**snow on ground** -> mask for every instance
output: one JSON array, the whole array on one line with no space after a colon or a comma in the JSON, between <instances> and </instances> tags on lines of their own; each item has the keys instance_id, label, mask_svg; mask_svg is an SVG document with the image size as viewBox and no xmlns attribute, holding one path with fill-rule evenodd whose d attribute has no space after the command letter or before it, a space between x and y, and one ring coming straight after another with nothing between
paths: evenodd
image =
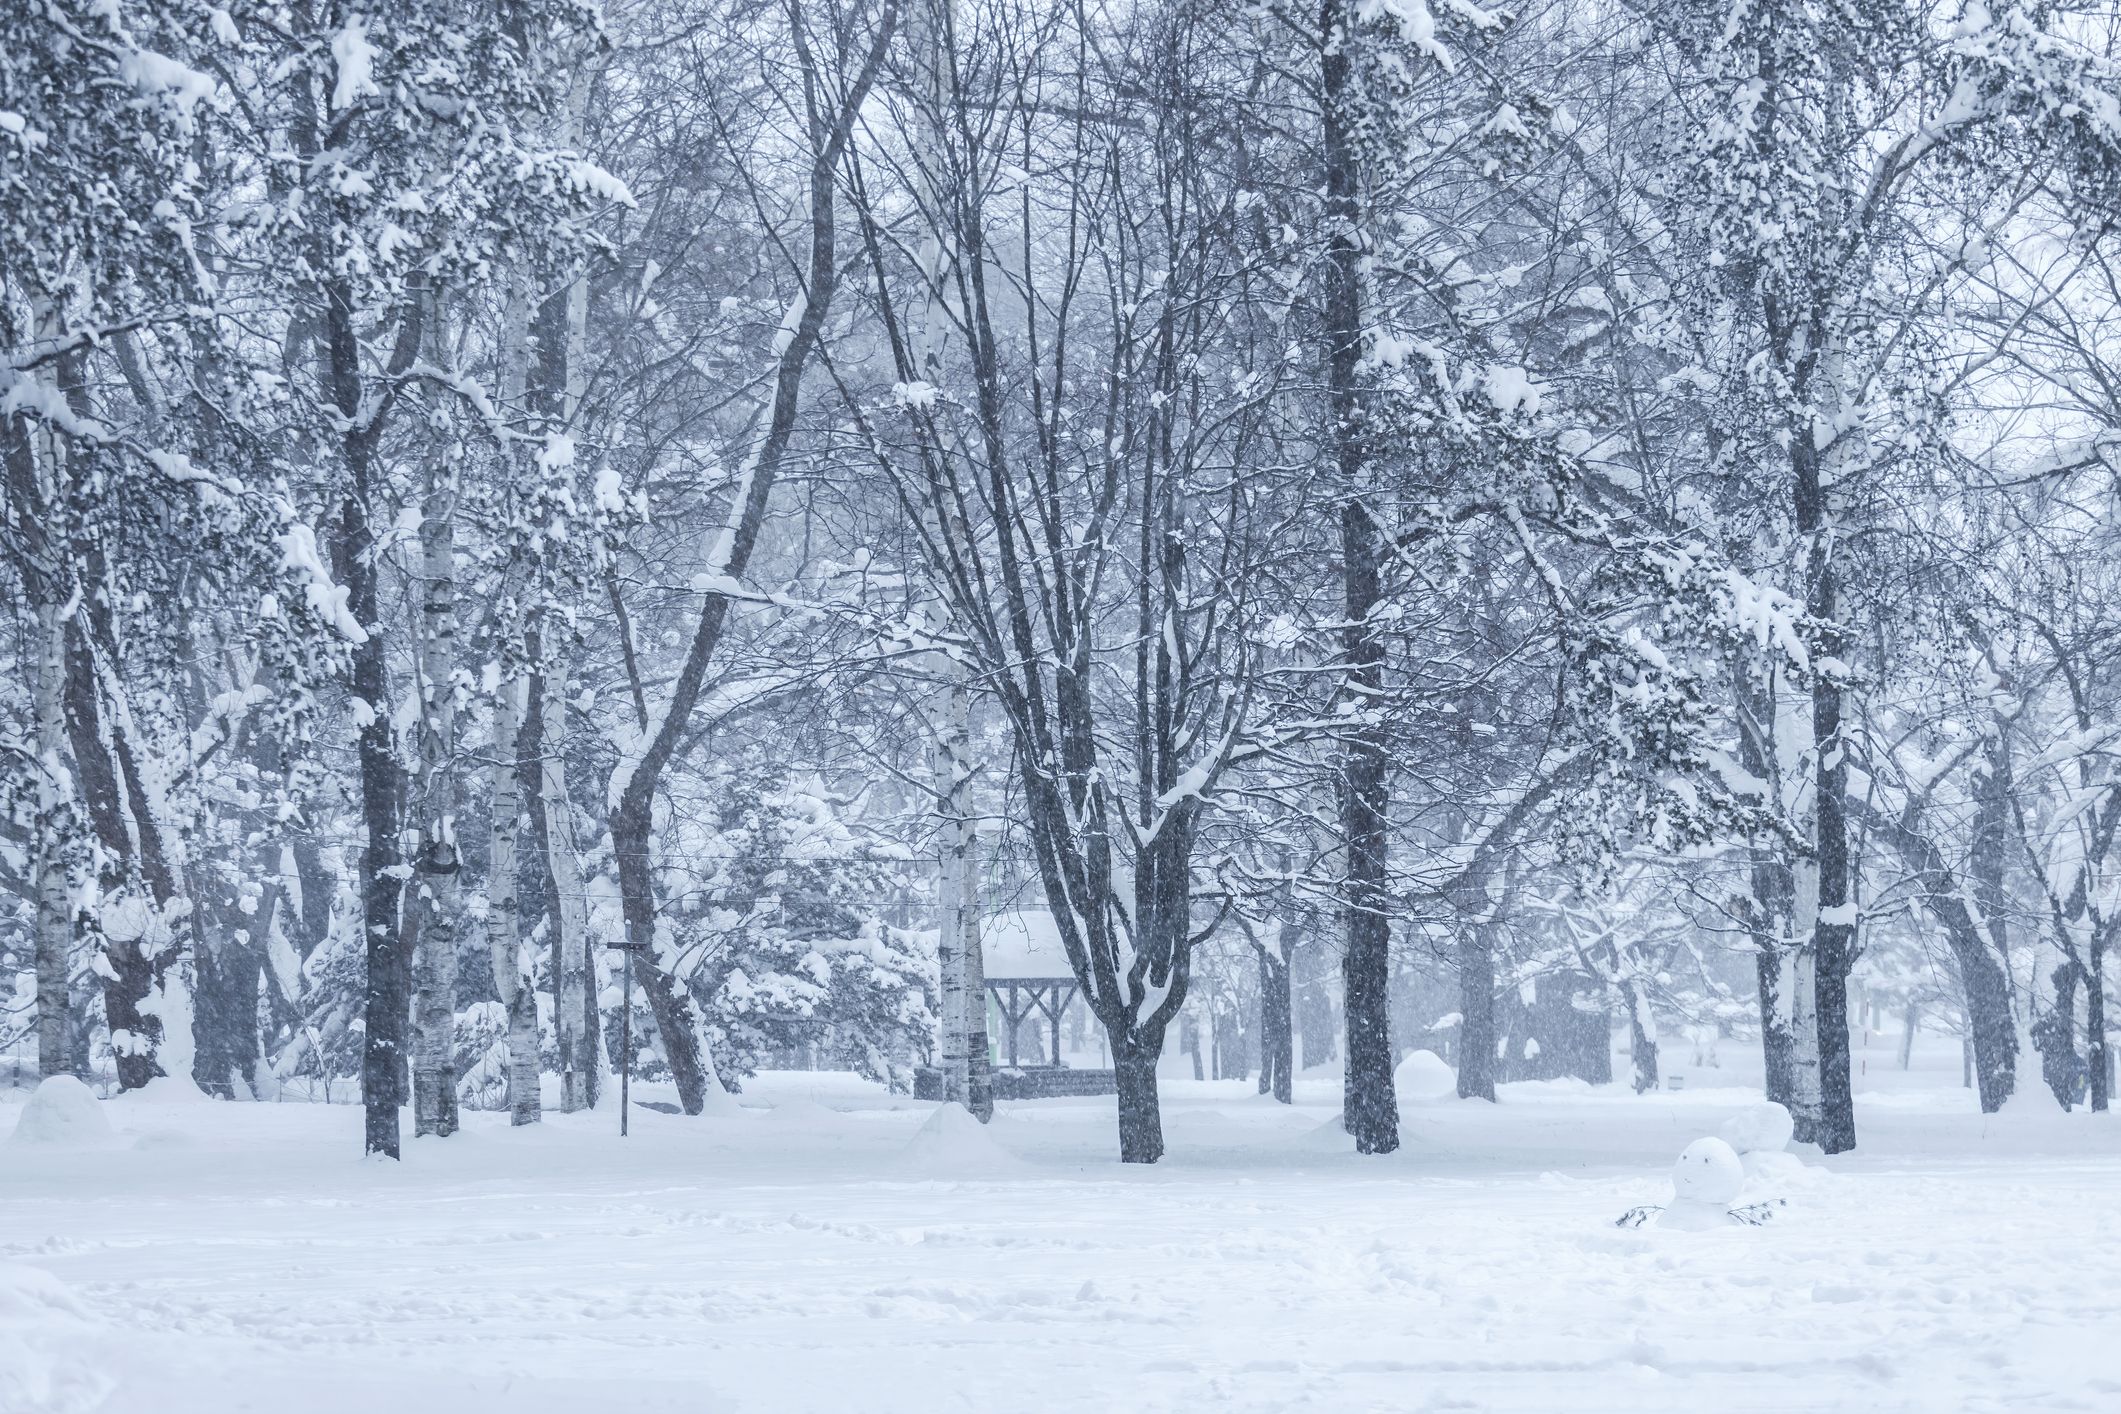
<instances>
[{"instance_id":1,"label":"snow on ground","mask_svg":"<svg viewBox=\"0 0 2121 1414\"><path fill-rule=\"evenodd\" d=\"M1235 1082L1165 1081L1169 1159L1149 1171L1114 1164L1110 1100L1017 1103L982 1137L846 1076L766 1075L741 1096L749 1111L698 1121L642 1110L621 1142L610 1110L518 1131L483 1113L456 1140L414 1142L402 1167L357 1160L360 1116L351 1106L223 1105L129 1098L105 1103L117 1147L0 1144L0 1410L176 1414L761 1411L1029 1410L1960 1411L2121 1409L2121 1251L2112 1222L2121 1164L2114 1119L2058 1113L2043 1095L1984 1120L1950 1071L1878 1076L1879 1045L1859 1110L1864 1149L1786 1180L1787 1215L1766 1229L1617 1231L1623 1209L1666 1199L1674 1156L1758 1095L1696 1069L1676 1094L1560 1083L1506 1087L1499 1106L1434 1099L1408 1105L1405 1149L1389 1159L1358 1159L1333 1127L1337 1083L1307 1075L1291 1110Z\"/></svg>"}]
</instances>

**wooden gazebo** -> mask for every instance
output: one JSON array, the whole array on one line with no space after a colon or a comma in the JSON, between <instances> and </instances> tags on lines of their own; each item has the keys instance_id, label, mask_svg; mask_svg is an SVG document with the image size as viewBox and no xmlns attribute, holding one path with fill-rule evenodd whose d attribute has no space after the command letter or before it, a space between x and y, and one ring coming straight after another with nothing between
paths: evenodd
<instances>
[{"instance_id":1,"label":"wooden gazebo","mask_svg":"<svg viewBox=\"0 0 2121 1414\"><path fill-rule=\"evenodd\" d=\"M987 990L1007 1032L992 1082L997 1099L1026 1099L1115 1094L1115 1074L1110 1068L1088 1069L1068 1067L1061 1059L1061 1021L1079 989L1051 912L1043 909L1022 909L991 914L981 923L982 957ZM1048 1061L1028 1066L1021 1063L1019 1037L1022 1024L1039 1015L1048 1023Z\"/></svg>"},{"instance_id":2,"label":"wooden gazebo","mask_svg":"<svg viewBox=\"0 0 2121 1414\"><path fill-rule=\"evenodd\" d=\"M1077 994L1077 984L1051 913L1037 908L996 913L983 920L981 935L986 987L1005 1023L1004 1065L1020 1070L1019 1033L1024 1022L1039 1014L1046 1018L1050 1040L1046 1066L1061 1067L1060 1020Z\"/></svg>"}]
</instances>

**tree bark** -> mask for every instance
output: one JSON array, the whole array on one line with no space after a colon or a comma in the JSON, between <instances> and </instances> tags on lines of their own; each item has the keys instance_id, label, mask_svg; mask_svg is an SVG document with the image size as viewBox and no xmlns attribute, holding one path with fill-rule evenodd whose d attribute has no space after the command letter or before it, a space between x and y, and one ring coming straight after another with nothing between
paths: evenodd
<instances>
[{"instance_id":1,"label":"tree bark","mask_svg":"<svg viewBox=\"0 0 2121 1414\"><path fill-rule=\"evenodd\" d=\"M569 737L566 660L554 655L536 679L539 734L537 760L546 873L552 900L552 964L555 981L556 1032L559 1040L563 1111L594 1107L600 1075L600 1032L591 967L586 889L581 872L577 828L565 774Z\"/></svg>"},{"instance_id":2,"label":"tree bark","mask_svg":"<svg viewBox=\"0 0 2121 1414\"><path fill-rule=\"evenodd\" d=\"M1161 1032L1152 1042L1129 1029L1108 1028L1108 1038L1112 1046L1117 1094L1120 1158L1123 1163L1154 1164L1164 1155L1156 1068L1162 1041Z\"/></svg>"},{"instance_id":3,"label":"tree bark","mask_svg":"<svg viewBox=\"0 0 2121 1414\"><path fill-rule=\"evenodd\" d=\"M453 471L439 462L432 468L420 526L422 588L418 661L421 702L420 775L421 840L417 866L423 917L415 964L413 1091L415 1134L447 1137L458 1129L455 1045L457 951L461 917L461 855L456 838L458 726L456 668L455 523L458 489Z\"/></svg>"},{"instance_id":4,"label":"tree bark","mask_svg":"<svg viewBox=\"0 0 2121 1414\"><path fill-rule=\"evenodd\" d=\"M1653 1018L1649 1015L1647 1002L1638 988L1632 985L1624 985L1621 992L1628 1009L1631 1037L1630 1044L1634 1091L1638 1094L1654 1092L1660 1085L1659 1053Z\"/></svg>"},{"instance_id":5,"label":"tree bark","mask_svg":"<svg viewBox=\"0 0 2121 1414\"><path fill-rule=\"evenodd\" d=\"M1475 920L1462 920L1458 931L1457 956L1460 991L1460 1053L1457 1071L1457 1093L1460 1099L1478 1098L1494 1102L1497 1035L1494 1001L1493 957L1485 923Z\"/></svg>"},{"instance_id":6,"label":"tree bark","mask_svg":"<svg viewBox=\"0 0 2121 1414\"><path fill-rule=\"evenodd\" d=\"M1866 809L1864 816L1877 837L1893 848L1921 886L1924 910L1943 927L1945 940L1957 965L1968 1021L1968 1042L1982 1113L1995 1113L2015 1090L2018 1036L2012 1015L2009 978L1966 901L1960 879L1947 864L1940 849L1918 827L1912 811L1898 817Z\"/></svg>"},{"instance_id":7,"label":"tree bark","mask_svg":"<svg viewBox=\"0 0 2121 1414\"><path fill-rule=\"evenodd\" d=\"M1260 946L1261 1050L1260 1094L1271 1093L1281 1104L1293 1103L1293 1064L1294 1060L1291 967L1286 955L1278 957L1268 948Z\"/></svg>"},{"instance_id":8,"label":"tree bark","mask_svg":"<svg viewBox=\"0 0 2121 1414\"><path fill-rule=\"evenodd\" d=\"M364 839L361 858L362 917L365 942L364 1038L361 1073L366 1153L400 1157L398 1106L402 1103L409 978L400 933L399 904L403 881L399 831L403 773L392 742L387 661L379 604L379 569L370 514L373 451L370 431L356 428L344 441L349 487L339 507L333 545L335 578L347 591L348 611L365 633L352 654L350 685L357 730ZM361 404L359 353L350 285L333 280L327 303L327 378L333 403L350 422L358 417Z\"/></svg>"},{"instance_id":9,"label":"tree bark","mask_svg":"<svg viewBox=\"0 0 2121 1414\"><path fill-rule=\"evenodd\" d=\"M963 900L959 915L959 951L965 983L965 1108L984 1123L993 1118L994 1100L988 1026L988 999L976 884L979 869L976 834L966 830L960 889Z\"/></svg>"},{"instance_id":10,"label":"tree bark","mask_svg":"<svg viewBox=\"0 0 2121 1414\"><path fill-rule=\"evenodd\" d=\"M497 993L507 1015L508 1095L512 1126L536 1123L541 1119L539 1035L536 994L520 956L519 851L522 805L521 732L526 681L520 674L510 674L498 685L493 708L490 857L486 925L488 951Z\"/></svg>"},{"instance_id":11,"label":"tree bark","mask_svg":"<svg viewBox=\"0 0 2121 1414\"><path fill-rule=\"evenodd\" d=\"M1328 240L1323 307L1330 445L1339 483L1344 612L1341 644L1346 697L1357 722L1342 740L1341 814L1346 858L1343 904L1347 941L1343 964L1346 1053L1344 1121L1361 1154L1383 1154L1399 1147L1389 1028L1389 919L1386 913L1389 781L1382 707L1384 648L1372 615L1380 605L1383 548L1371 507L1363 503L1369 454L1359 378L1363 331L1358 201L1360 164L1354 143L1354 79L1347 48L1355 17L1343 0L1324 0L1320 32L1330 38L1323 55L1322 147Z\"/></svg>"},{"instance_id":12,"label":"tree bark","mask_svg":"<svg viewBox=\"0 0 2121 1414\"><path fill-rule=\"evenodd\" d=\"M76 831L72 799L73 779L62 756L66 732L64 693L66 631L56 603L38 604L38 663L35 694L36 740L39 778L33 880L35 900L37 1015L40 1076L71 1073L69 976L75 921L70 901L68 843Z\"/></svg>"},{"instance_id":13,"label":"tree bark","mask_svg":"<svg viewBox=\"0 0 2121 1414\"><path fill-rule=\"evenodd\" d=\"M2103 933L2093 938L2087 951L2086 990L2086 1055L2088 1067L2088 1097L2090 1109L2097 1114L2109 1110L2111 1074L2104 1012L2103 979L2104 938Z\"/></svg>"}]
</instances>

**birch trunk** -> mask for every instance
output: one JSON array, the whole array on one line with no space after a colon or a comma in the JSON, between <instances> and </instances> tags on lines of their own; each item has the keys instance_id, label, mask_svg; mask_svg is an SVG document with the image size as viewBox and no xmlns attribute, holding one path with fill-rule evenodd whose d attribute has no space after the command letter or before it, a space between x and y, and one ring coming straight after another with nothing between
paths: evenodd
<instances>
[{"instance_id":1,"label":"birch trunk","mask_svg":"<svg viewBox=\"0 0 2121 1414\"><path fill-rule=\"evenodd\" d=\"M33 872L36 907L36 962L39 1074L44 1077L71 1071L69 1038L69 969L73 927L66 853L73 782L62 755L66 734L63 697L67 637L60 605L47 601L38 606L38 667L35 696L36 739L39 767L38 830Z\"/></svg>"},{"instance_id":2,"label":"birch trunk","mask_svg":"<svg viewBox=\"0 0 2121 1414\"><path fill-rule=\"evenodd\" d=\"M568 711L564 663L555 661L542 674L538 711L541 719L540 792L546 823L547 873L553 894L556 1018L562 1069L562 1107L566 1112L594 1106L598 1075L597 1019L590 969L587 900L579 862L577 832L565 776L568 735Z\"/></svg>"},{"instance_id":3,"label":"birch trunk","mask_svg":"<svg viewBox=\"0 0 2121 1414\"><path fill-rule=\"evenodd\" d=\"M418 870L423 918L415 965L413 1084L415 1135L448 1136L458 1127L454 1055L457 950L461 911L460 855L455 833L457 720L456 694L454 534L457 490L453 469L438 465L432 470L421 523L423 597L421 602L419 658L422 714L420 774L421 840Z\"/></svg>"},{"instance_id":4,"label":"birch trunk","mask_svg":"<svg viewBox=\"0 0 2121 1414\"><path fill-rule=\"evenodd\" d=\"M68 842L75 835L74 781L65 761L67 730L64 693L68 607L57 519L61 451L57 435L48 422L32 423L27 414L0 415L0 442L11 499L24 509L16 524L23 543L24 587L35 607L33 710L37 775L34 839L30 883L35 910L34 932L38 1048L40 1076L68 1073L74 1069L69 979L73 930ZM54 336L58 325L48 306L40 302L35 326L39 340Z\"/></svg>"},{"instance_id":5,"label":"birch trunk","mask_svg":"<svg viewBox=\"0 0 2121 1414\"><path fill-rule=\"evenodd\" d=\"M526 683L520 674L504 677L495 695L491 777L492 804L486 938L497 993L507 1015L507 1068L509 1107L513 1126L537 1123L541 1117L539 1042L536 995L520 955L519 846L523 806L518 745Z\"/></svg>"},{"instance_id":6,"label":"birch trunk","mask_svg":"<svg viewBox=\"0 0 2121 1414\"><path fill-rule=\"evenodd\" d=\"M937 903L938 960L940 979L940 1064L945 1102L965 1104L967 1093L967 997L962 942L964 821L952 806L957 788L956 765L946 727L933 750L935 789L939 804Z\"/></svg>"},{"instance_id":7,"label":"birch trunk","mask_svg":"<svg viewBox=\"0 0 2121 1414\"><path fill-rule=\"evenodd\" d=\"M978 875L977 836L967 827L960 878L959 945L965 984L964 1000L966 1060L965 1107L984 1123L993 1117L994 1102L987 1022L987 997L976 885Z\"/></svg>"}]
</instances>

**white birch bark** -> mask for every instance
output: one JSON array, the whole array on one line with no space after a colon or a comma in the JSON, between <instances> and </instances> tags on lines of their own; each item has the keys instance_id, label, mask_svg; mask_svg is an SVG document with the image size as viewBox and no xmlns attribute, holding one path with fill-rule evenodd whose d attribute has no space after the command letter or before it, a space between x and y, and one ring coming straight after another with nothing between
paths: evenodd
<instances>
[{"instance_id":1,"label":"white birch bark","mask_svg":"<svg viewBox=\"0 0 2121 1414\"><path fill-rule=\"evenodd\" d=\"M1818 914L1818 869L1810 860L1798 860L1793 870L1796 896L1784 967L1791 1019L1793 1088L1789 1106L1800 1137L1813 1133L1824 1115L1817 996L1816 956L1811 945Z\"/></svg>"},{"instance_id":2,"label":"white birch bark","mask_svg":"<svg viewBox=\"0 0 2121 1414\"><path fill-rule=\"evenodd\" d=\"M413 1092L416 1135L450 1135L457 1127L454 1039L458 933L461 914L460 855L456 839L456 689L455 516L458 487L454 467L438 463L431 470L420 530L422 591L418 661L421 716L419 776L421 845L416 865L423 916L414 968Z\"/></svg>"},{"instance_id":3,"label":"white birch bark","mask_svg":"<svg viewBox=\"0 0 2121 1414\"><path fill-rule=\"evenodd\" d=\"M497 992L506 1013L508 1098L512 1125L536 1124L541 1118L539 1035L536 995L522 957L518 888L520 835L523 809L517 745L520 734L526 685L520 673L502 680L495 695L491 779L492 802L486 939Z\"/></svg>"},{"instance_id":4,"label":"white birch bark","mask_svg":"<svg viewBox=\"0 0 2121 1414\"><path fill-rule=\"evenodd\" d=\"M987 1023L987 1001L977 884L978 874L977 835L968 815L962 815L964 844L960 865L959 947L964 978L964 1019L966 1054L966 1108L983 1122L990 1120L994 1111ZM958 735L961 761L965 736Z\"/></svg>"},{"instance_id":5,"label":"white birch bark","mask_svg":"<svg viewBox=\"0 0 2121 1414\"><path fill-rule=\"evenodd\" d=\"M33 551L38 562L28 580L36 596L37 668L34 708L38 778L38 825L32 867L32 889L35 899L35 952L38 1044L40 1077L64 1073L69 1069L69 971L74 933L67 849L75 788L65 757L67 730L64 702L67 621L72 606L61 602L61 555L55 545L57 527L46 521L34 527ZM31 442L37 498L47 517L60 502L61 446L50 422L41 422ZM39 339L55 336L58 322L48 306L39 307L37 323Z\"/></svg>"},{"instance_id":6,"label":"white birch bark","mask_svg":"<svg viewBox=\"0 0 2121 1414\"><path fill-rule=\"evenodd\" d=\"M967 1093L967 1020L962 887L967 833L963 816L954 808L959 796L958 762L950 748L950 735L946 727L932 749L939 821L938 838L937 925L941 1028L940 1061L945 1101L965 1104Z\"/></svg>"},{"instance_id":7,"label":"white birch bark","mask_svg":"<svg viewBox=\"0 0 2121 1414\"><path fill-rule=\"evenodd\" d=\"M519 745L528 684L520 663L502 653L494 699L489 771L491 788L486 943L497 995L507 1018L507 1091L512 1126L536 1123L541 1119L539 1032L536 994L522 956L519 894L520 842L523 808ZM503 318L501 359L504 404L518 406L527 386L529 302L521 280L511 282ZM509 471L522 474L521 455L511 448L504 463Z\"/></svg>"},{"instance_id":8,"label":"white birch bark","mask_svg":"<svg viewBox=\"0 0 2121 1414\"><path fill-rule=\"evenodd\" d=\"M38 1050L40 1077L69 1071L69 969L73 930L64 821L72 800L72 778L62 755L66 736L63 700L63 676L65 669L65 621L61 605L47 601L37 606L38 658L35 700L36 744L39 771L37 836L32 873L36 905L35 940Z\"/></svg>"}]
</instances>

